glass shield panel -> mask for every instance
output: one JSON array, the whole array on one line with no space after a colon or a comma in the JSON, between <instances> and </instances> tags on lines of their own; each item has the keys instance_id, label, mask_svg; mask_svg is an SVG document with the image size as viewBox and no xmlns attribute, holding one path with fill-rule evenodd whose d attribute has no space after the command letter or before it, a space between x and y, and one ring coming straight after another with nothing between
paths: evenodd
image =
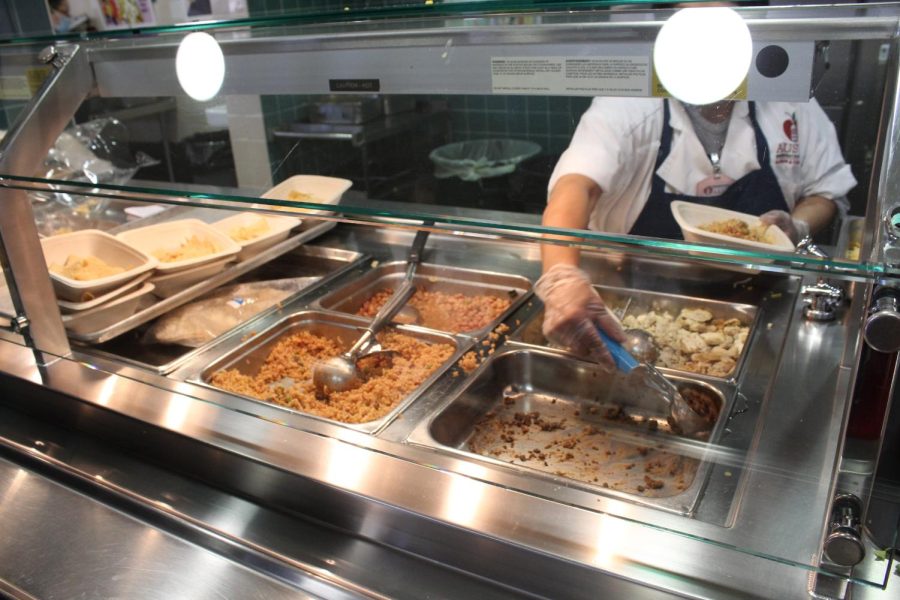
<instances>
[{"instance_id":1,"label":"glass shield panel","mask_svg":"<svg viewBox=\"0 0 900 600\"><path fill-rule=\"evenodd\" d=\"M514 2L491 0L482 1L376 2L369 0L327 1L310 3L294 0L274 3L261 0L249 0L245 2L224 2L193 0L186 2L110 0L102 3L71 2L60 0L38 0L34 2L10 2L0 10L0 45L34 41L59 41L138 36L176 31L200 31L250 26L263 27L282 25L352 22L363 20L406 19L441 16L475 16L494 13L517 14L539 13L559 10L559 2L526 0ZM609 0L576 0L565 5L567 9L588 10L621 9L642 10L652 8L653 4L644 0L613 2ZM733 4L755 5L755 2L741 0Z\"/></svg>"},{"instance_id":2,"label":"glass shield panel","mask_svg":"<svg viewBox=\"0 0 900 600\"><path fill-rule=\"evenodd\" d=\"M878 124L892 121L892 81L887 75L895 50L875 17L870 30L805 36L800 20L789 29L804 47L816 104L794 103L826 120L855 179L838 225L816 231L830 258L744 247L722 240L683 240L575 223L542 223L553 172L594 100L592 94L492 93L491 49L477 79L453 78L470 66L465 53L485 31L504 57L518 58L532 44L565 59L567 48L526 39L578 18L591 37L592 16L548 17L522 29L500 16L440 22L440 36L424 26L401 40L379 31L360 37L352 26L275 32L263 29L216 34L224 67L222 88L208 99L191 86L214 81L218 55L205 37L193 54L205 57L184 81L197 98L183 92L175 66L184 34L86 45L98 93L78 103L73 122L38 163L48 169L40 176L14 169L3 175L3 191L27 190L38 230L53 239L68 231L101 230L143 253L154 266L113 288L56 300L74 361L60 361L178 395L159 421L171 428L190 428L193 410L252 419L254 429L281 426L292 434L335 440L336 451L315 464L280 465L365 494L374 476L361 468L379 452L462 482L441 506L409 507L469 528L485 524L477 517L498 509L488 501L460 503L467 490L515 490L555 507L534 524L544 534L583 540L582 551L566 547L569 558L632 576L659 534L669 550L688 543L790 565L803 575L823 568L819 553L861 349L860 328L871 283L889 272L877 245L889 241L879 229L884 157ZM398 366L420 361L425 369L396 375L407 388L373 413L315 398L310 362L300 371L260 380L261 368L285 341L321 342L335 353L348 347L402 278L416 228L431 228L412 306L412 324L391 331ZM547 254L578 250L581 274L552 284L566 303L579 292L602 302L626 327L651 331L659 351L652 362L708 420L697 436L685 435L644 366L630 379L597 367L599 343L589 329L587 342L558 326L534 292ZM844 292L836 322L805 321L801 286L815 284L820 274ZM792 111L773 132L785 138L757 163L789 168L804 130ZM435 51L441 68L423 73L412 60L384 63L375 78L355 66L390 55L428 58ZM61 268L105 268L64 246L55 263ZM840 574L867 584L881 584L885 572L868 551L873 570ZM555 531L581 508L594 517L579 531ZM618 162L651 152L662 143L661 136L615 156ZM129 397L102 390L98 403L130 411ZM635 44L648 39L644 29L614 26ZM410 88L388 87L389 75L408 71ZM210 244L204 225L217 225L226 240ZM627 112L662 99L619 101ZM772 519L773 497L790 505ZM651 116L636 120L635 128L654 128ZM123 313L88 312L115 303ZM669 559L653 554L652 563L664 569ZM742 129L756 144L758 126ZM671 206L646 216L671 216ZM594 208L606 208L602 188ZM680 126L694 125L686 111Z\"/></svg>"},{"instance_id":3,"label":"glass shield panel","mask_svg":"<svg viewBox=\"0 0 900 600\"><path fill-rule=\"evenodd\" d=\"M794 46L782 44L783 31L760 18L757 46L770 39L788 55L790 85L762 74L756 60L743 87L712 116L673 99L615 96L614 75L583 75L593 83L578 87L577 65L619 64L615 52L625 53L635 96L665 95L649 66L656 26L640 20L642 14L661 20L669 13L540 14L527 24L497 16L265 28L217 33L214 39L179 34L93 44L88 53L100 94L86 100L75 114L76 125L109 118L120 120L134 150L122 172L109 177L52 175L75 188L98 185L111 193L165 190L174 195L190 194L184 183L214 183L220 189L197 194L196 199L251 202L317 204L337 200L331 189L323 196L294 187L278 197L300 175L349 180L351 191L340 199L343 212L365 218L437 219L463 226L514 229L529 234L578 232L578 238L613 247L624 244L647 253L689 256L768 268L791 265L810 270L840 269L875 277L889 267L883 260L881 227L863 236L869 202L878 203L883 152L877 125L892 96L888 78L891 48L880 16L866 33L845 32L828 41L812 31ZM570 53L550 60L570 65L561 83L528 84L526 78L550 79L534 69L547 55ZM562 43L552 32L579 22L586 40ZM470 34L481 30L502 36L500 46L483 46ZM549 192L561 179L560 200L545 214ZM805 234L830 257L825 259L805 245L794 249ZM187 89L176 74L180 48ZM668 130L668 153L658 151ZM397 40L385 45L384 31ZM756 217L771 212L764 225ZM518 51L538 58L511 56Z\"/></svg>"}]
</instances>

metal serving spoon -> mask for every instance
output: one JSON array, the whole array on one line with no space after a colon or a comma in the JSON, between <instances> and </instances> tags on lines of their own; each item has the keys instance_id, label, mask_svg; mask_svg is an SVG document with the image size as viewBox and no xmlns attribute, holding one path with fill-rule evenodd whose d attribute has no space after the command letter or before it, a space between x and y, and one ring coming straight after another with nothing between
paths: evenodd
<instances>
[{"instance_id":1,"label":"metal serving spoon","mask_svg":"<svg viewBox=\"0 0 900 600\"><path fill-rule=\"evenodd\" d=\"M421 229L416 235L408 259L407 270L402 284L376 314L371 323L348 351L341 355L315 365L313 369L313 380L317 398L326 399L331 392L341 392L356 388L366 380L366 373L360 369L359 360L377 355L390 362L395 351L383 349L377 339L378 332L398 314L415 291L414 278L429 232ZM418 313L412 306L407 313L416 323L419 319Z\"/></svg>"},{"instance_id":2,"label":"metal serving spoon","mask_svg":"<svg viewBox=\"0 0 900 600\"><path fill-rule=\"evenodd\" d=\"M624 332L626 336L626 340L622 345L626 351L642 363L650 364L654 364L659 357L660 352L652 335L647 331L640 329L626 329Z\"/></svg>"},{"instance_id":3,"label":"metal serving spoon","mask_svg":"<svg viewBox=\"0 0 900 600\"><path fill-rule=\"evenodd\" d=\"M710 424L705 418L692 409L682 396L676 386L663 376L652 364L659 355L659 351L651 335L643 330L631 329L625 331L627 338L625 346L616 342L598 328L598 332L610 352L617 368L624 373L633 373L638 376L638 380L645 384L662 397L668 406L672 423L686 435L691 436L709 430ZM641 357L640 362L635 356Z\"/></svg>"}]
</instances>

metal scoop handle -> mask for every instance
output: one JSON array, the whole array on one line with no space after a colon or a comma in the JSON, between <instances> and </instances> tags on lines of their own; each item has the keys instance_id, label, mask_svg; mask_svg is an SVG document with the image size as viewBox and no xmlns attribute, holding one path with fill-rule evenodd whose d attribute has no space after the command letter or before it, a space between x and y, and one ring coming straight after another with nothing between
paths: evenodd
<instances>
[{"instance_id":1,"label":"metal scoop handle","mask_svg":"<svg viewBox=\"0 0 900 600\"><path fill-rule=\"evenodd\" d=\"M421 261L425 244L430 234L429 230L419 230L416 234L408 256L407 263L408 263L405 278L410 282L413 278L417 268ZM422 226L427 226L434 225L432 221L425 221Z\"/></svg>"},{"instance_id":2,"label":"metal scoop handle","mask_svg":"<svg viewBox=\"0 0 900 600\"><path fill-rule=\"evenodd\" d=\"M636 359L620 344L608 336L603 330L598 327L597 331L599 335L609 351L614 361L616 367L621 371L625 373L629 373L641 363Z\"/></svg>"},{"instance_id":3,"label":"metal scoop handle","mask_svg":"<svg viewBox=\"0 0 900 600\"><path fill-rule=\"evenodd\" d=\"M416 234L408 256L408 264L406 274L402 284L376 314L369 326L363 333L357 341L344 355L350 362L355 362L359 355L364 351L375 341L376 335L400 310L406 303L415 291L414 278L417 267L421 260L424 248L430 233L428 230L419 230ZM426 222L422 225L429 225L434 223Z\"/></svg>"},{"instance_id":4,"label":"metal scoop handle","mask_svg":"<svg viewBox=\"0 0 900 600\"><path fill-rule=\"evenodd\" d=\"M410 298L415 291L415 287L412 279L406 279L377 313L370 324L354 344L343 356L354 363L361 353L369 348L371 344L375 342L377 333L388 323Z\"/></svg>"}]
</instances>

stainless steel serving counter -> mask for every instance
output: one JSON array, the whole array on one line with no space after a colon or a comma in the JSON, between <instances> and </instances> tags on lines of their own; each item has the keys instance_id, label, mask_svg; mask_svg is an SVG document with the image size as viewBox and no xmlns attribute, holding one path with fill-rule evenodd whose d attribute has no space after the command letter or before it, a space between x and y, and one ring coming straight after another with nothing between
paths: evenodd
<instances>
[{"instance_id":1,"label":"stainless steel serving counter","mask_svg":"<svg viewBox=\"0 0 900 600\"><path fill-rule=\"evenodd\" d=\"M417 441L409 436L460 390L467 378L457 369L448 370L375 435L201 386L203 368L242 345L248 332L263 331L296 311L321 308L317 301L374 268L368 261L301 294L279 309L205 347L167 376L78 347L71 359L40 360L10 337L0 343L0 364L7 390L2 406L70 426L111 445L227 492L218 518L197 514L191 492L164 498L126 469L107 467L115 457L75 465L65 441L55 448L49 470L67 466L86 482L87 493L128 494L134 506L149 506L171 519L189 519L201 538L227 536L237 547L274 548L278 532L264 531L228 501L269 506L336 527L346 535L411 554L513 591L553 597L666 597L804 597L814 573L832 495L858 352L859 326L864 312L865 286L852 283L838 322L814 324L801 318L798 292L803 276L713 270L693 264L605 253L585 255L584 266L604 285L755 305L757 320L742 368L729 381L734 408L715 445L705 448L711 467L696 505L688 514L668 512L575 485L563 477L544 476ZM536 279L540 270L537 245L433 233L423 260L430 264L485 270ZM402 259L414 232L342 225L313 243L369 255L377 264ZM22 434L2 428L5 453L40 461L50 451ZM515 331L540 308L530 297L503 319ZM391 574L370 575L371 588L384 587ZM254 561L239 556L234 561L255 569Z\"/></svg>"}]
</instances>

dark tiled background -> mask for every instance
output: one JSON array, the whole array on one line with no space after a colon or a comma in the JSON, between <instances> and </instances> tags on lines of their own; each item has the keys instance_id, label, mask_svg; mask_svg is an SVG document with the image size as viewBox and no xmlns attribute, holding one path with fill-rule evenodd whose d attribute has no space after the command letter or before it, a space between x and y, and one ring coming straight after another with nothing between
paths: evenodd
<instances>
[{"instance_id":1,"label":"dark tiled background","mask_svg":"<svg viewBox=\"0 0 900 600\"><path fill-rule=\"evenodd\" d=\"M416 95L417 111L433 115L415 129L369 145L366 152L348 142L297 140L273 137L272 131L290 129L290 124L305 120L304 105L316 98L311 96L262 96L262 107L268 139L273 181L280 181L295 173L314 173L353 179L355 188L367 191L371 196L390 200L448 204L540 213L545 204L547 180L558 156L567 146L583 112L588 108L592 98L474 95ZM539 155L524 162L514 175L495 177L474 182L436 179L429 155L434 149L449 143L483 139L509 139L532 141L541 147Z\"/></svg>"},{"instance_id":2,"label":"dark tiled background","mask_svg":"<svg viewBox=\"0 0 900 600\"><path fill-rule=\"evenodd\" d=\"M559 154L566 148L581 116L592 102L590 97L484 96L428 95L415 97L419 104L446 105L449 112L451 131L451 142L489 138L502 138L523 139L539 144L544 154ZM267 132L277 128L302 119L302 107L313 98L309 96L262 96L262 106Z\"/></svg>"},{"instance_id":3,"label":"dark tiled background","mask_svg":"<svg viewBox=\"0 0 900 600\"><path fill-rule=\"evenodd\" d=\"M547 154L557 154L564 150L579 119L590 103L590 98L503 96L427 96L425 100L446 100L451 114L452 141L457 141L495 137L524 139L538 143ZM372 9L410 5L421 5L421 1L381 0L248 0L248 8L251 16L269 16L343 10ZM279 96L262 98L267 130L298 118L298 110L307 98Z\"/></svg>"},{"instance_id":4,"label":"dark tiled background","mask_svg":"<svg viewBox=\"0 0 900 600\"><path fill-rule=\"evenodd\" d=\"M429 95L416 97L419 105L447 106L449 118L449 136L443 143L492 138L520 139L534 142L541 146L541 154L551 162L565 149L581 116L590 104L591 98L512 96L492 96ZM250 16L275 16L283 14L300 14L318 11L336 11L397 7L422 3L393 0L321 0L312 2L299 0L248 0ZM302 119L302 106L311 98L300 96L269 96L261 98L266 130L270 132ZM275 180L283 179L286 170L312 168L311 164L283 163L284 156L292 148L273 143L270 137L270 150ZM326 146L319 146L316 158L320 165L328 160L327 154L332 150Z\"/></svg>"},{"instance_id":5,"label":"dark tiled background","mask_svg":"<svg viewBox=\"0 0 900 600\"><path fill-rule=\"evenodd\" d=\"M487 138L507 138L524 139L538 143L546 154L558 154L565 149L580 118L591 102L589 98L516 96L444 96L450 111L453 141Z\"/></svg>"}]
</instances>

